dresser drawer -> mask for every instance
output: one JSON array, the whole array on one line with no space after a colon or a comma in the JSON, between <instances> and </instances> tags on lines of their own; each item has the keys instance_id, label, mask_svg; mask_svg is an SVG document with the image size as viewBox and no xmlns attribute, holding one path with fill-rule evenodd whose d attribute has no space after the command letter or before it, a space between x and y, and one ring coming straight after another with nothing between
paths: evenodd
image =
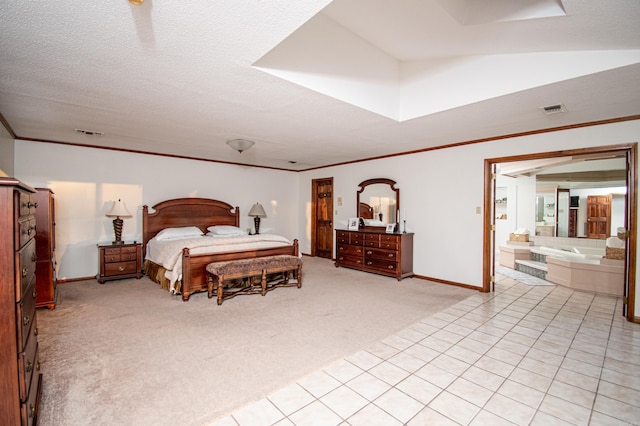
<instances>
[{"instance_id":1,"label":"dresser drawer","mask_svg":"<svg viewBox=\"0 0 640 426\"><path fill-rule=\"evenodd\" d=\"M19 250L17 259L20 264L16 265L18 276L16 276L16 302L20 301L26 293L28 287L35 279L36 259L35 244L35 240L31 240L25 247Z\"/></svg>"},{"instance_id":2,"label":"dresser drawer","mask_svg":"<svg viewBox=\"0 0 640 426\"><path fill-rule=\"evenodd\" d=\"M35 321L36 316L36 312L35 308L36 304L36 298L35 281L32 281L32 283L28 288L22 300L16 304L17 343L22 346L18 347L19 352L26 345L32 325Z\"/></svg>"},{"instance_id":3,"label":"dresser drawer","mask_svg":"<svg viewBox=\"0 0 640 426\"><path fill-rule=\"evenodd\" d=\"M385 249L397 249L399 246L400 237L399 236L391 235L381 235L380 238L380 243L379 247Z\"/></svg>"},{"instance_id":4,"label":"dresser drawer","mask_svg":"<svg viewBox=\"0 0 640 426\"><path fill-rule=\"evenodd\" d=\"M358 256L362 257L364 250L364 248L360 246L347 245L343 244L338 244L337 249L337 255L349 255Z\"/></svg>"},{"instance_id":5,"label":"dresser drawer","mask_svg":"<svg viewBox=\"0 0 640 426\"><path fill-rule=\"evenodd\" d=\"M378 270L381 272L393 272L397 270L398 266L396 262L372 258L367 258L365 261L365 265L370 268Z\"/></svg>"},{"instance_id":6,"label":"dresser drawer","mask_svg":"<svg viewBox=\"0 0 640 426\"><path fill-rule=\"evenodd\" d=\"M364 265L364 261L362 257L359 257L347 255L339 255L336 260L340 265L341 266L352 266L360 268Z\"/></svg>"},{"instance_id":7,"label":"dresser drawer","mask_svg":"<svg viewBox=\"0 0 640 426\"><path fill-rule=\"evenodd\" d=\"M133 274L137 273L137 267L138 261L130 261L128 262L123 262L109 263L105 264L105 276L114 276L126 274Z\"/></svg>"},{"instance_id":8,"label":"dresser drawer","mask_svg":"<svg viewBox=\"0 0 640 426\"><path fill-rule=\"evenodd\" d=\"M27 400L32 379L34 372L38 372L40 368L38 360L38 345L37 338L34 336L28 340L28 344L24 351L19 353L18 363L20 398L23 402Z\"/></svg>"},{"instance_id":9,"label":"dresser drawer","mask_svg":"<svg viewBox=\"0 0 640 426\"><path fill-rule=\"evenodd\" d=\"M18 235L19 241L17 242L19 247L25 246L24 245L36 236L36 221L34 217L27 217L20 220L18 224Z\"/></svg>"},{"instance_id":10,"label":"dresser drawer","mask_svg":"<svg viewBox=\"0 0 640 426\"><path fill-rule=\"evenodd\" d=\"M381 249L365 249L365 256L367 260L372 259L377 259L391 261L396 261L398 255L396 251L385 250Z\"/></svg>"},{"instance_id":11,"label":"dresser drawer","mask_svg":"<svg viewBox=\"0 0 640 426\"><path fill-rule=\"evenodd\" d=\"M31 193L25 192L19 192L19 216L23 217L36 214L35 213L36 206L35 201L35 195Z\"/></svg>"},{"instance_id":12,"label":"dresser drawer","mask_svg":"<svg viewBox=\"0 0 640 426\"><path fill-rule=\"evenodd\" d=\"M38 410L38 402L40 395L41 384L42 378L42 374L38 374L33 376L31 385L29 389L29 393L27 401L21 404L21 411L22 425L34 426L37 422Z\"/></svg>"},{"instance_id":13,"label":"dresser drawer","mask_svg":"<svg viewBox=\"0 0 640 426\"><path fill-rule=\"evenodd\" d=\"M364 245L367 247L379 247L379 243L380 239L379 235L375 234L365 234L365 238Z\"/></svg>"},{"instance_id":14,"label":"dresser drawer","mask_svg":"<svg viewBox=\"0 0 640 426\"><path fill-rule=\"evenodd\" d=\"M116 262L129 261L135 261L137 258L136 247L122 247L118 248L105 248L104 261L108 263Z\"/></svg>"}]
</instances>

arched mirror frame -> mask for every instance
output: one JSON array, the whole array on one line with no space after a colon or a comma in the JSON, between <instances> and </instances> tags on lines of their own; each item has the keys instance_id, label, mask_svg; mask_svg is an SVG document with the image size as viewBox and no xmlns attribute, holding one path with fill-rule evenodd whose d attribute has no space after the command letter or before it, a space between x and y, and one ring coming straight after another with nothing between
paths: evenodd
<instances>
[{"instance_id":1,"label":"arched mirror frame","mask_svg":"<svg viewBox=\"0 0 640 426\"><path fill-rule=\"evenodd\" d=\"M400 189L395 187L396 183L395 181L390 179L384 178L376 178L372 179L369 179L362 182L358 185L360 189L357 192L356 216L361 217L360 213L361 205L360 200L360 196L365 190L367 186L378 184L384 184L389 185L390 189L395 192L396 210L396 215L400 208ZM372 225L367 225L359 227L362 229L367 229L376 230L385 229L385 225L378 226ZM397 222L398 218L396 217L393 223Z\"/></svg>"}]
</instances>

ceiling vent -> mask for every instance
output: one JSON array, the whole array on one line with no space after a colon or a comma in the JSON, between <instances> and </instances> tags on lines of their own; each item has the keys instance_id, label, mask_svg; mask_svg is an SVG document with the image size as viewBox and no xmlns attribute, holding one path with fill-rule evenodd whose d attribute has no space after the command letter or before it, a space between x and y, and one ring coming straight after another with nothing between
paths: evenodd
<instances>
[{"instance_id":1,"label":"ceiling vent","mask_svg":"<svg viewBox=\"0 0 640 426\"><path fill-rule=\"evenodd\" d=\"M543 110L545 114L550 115L558 113L568 112L564 104L556 104L558 105L553 105L542 107L542 111Z\"/></svg>"},{"instance_id":2,"label":"ceiling vent","mask_svg":"<svg viewBox=\"0 0 640 426\"><path fill-rule=\"evenodd\" d=\"M82 129L76 129L78 128L74 129L77 133L83 134L89 136L94 136L99 137L97 136L102 136L105 134L102 132L94 131Z\"/></svg>"}]
</instances>

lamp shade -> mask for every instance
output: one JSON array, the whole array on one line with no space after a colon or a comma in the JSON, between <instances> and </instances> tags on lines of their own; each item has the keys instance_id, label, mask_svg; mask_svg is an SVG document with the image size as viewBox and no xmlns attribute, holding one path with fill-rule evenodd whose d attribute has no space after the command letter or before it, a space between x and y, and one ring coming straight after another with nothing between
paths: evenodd
<instances>
[{"instance_id":1,"label":"lamp shade","mask_svg":"<svg viewBox=\"0 0 640 426\"><path fill-rule=\"evenodd\" d=\"M131 213L127 210L125 203L118 199L118 201L114 202L112 207L106 214L107 217L132 217Z\"/></svg>"},{"instance_id":2,"label":"lamp shade","mask_svg":"<svg viewBox=\"0 0 640 426\"><path fill-rule=\"evenodd\" d=\"M255 203L251 208L247 216L266 218L267 216L265 211L262 205L258 203Z\"/></svg>"}]
</instances>

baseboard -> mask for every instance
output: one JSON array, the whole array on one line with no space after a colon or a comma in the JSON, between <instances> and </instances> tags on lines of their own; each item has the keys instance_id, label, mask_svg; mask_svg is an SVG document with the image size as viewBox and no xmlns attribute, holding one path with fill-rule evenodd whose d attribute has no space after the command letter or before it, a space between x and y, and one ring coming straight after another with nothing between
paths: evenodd
<instances>
[{"instance_id":1,"label":"baseboard","mask_svg":"<svg viewBox=\"0 0 640 426\"><path fill-rule=\"evenodd\" d=\"M476 290L482 291L483 290L482 286L472 286L474 285L460 283L446 280L430 277L418 275L413 275L413 278L415 278L439 283L449 285L466 288Z\"/></svg>"},{"instance_id":2,"label":"baseboard","mask_svg":"<svg viewBox=\"0 0 640 426\"><path fill-rule=\"evenodd\" d=\"M58 279L55 284L61 284L74 282L91 280L95 280L97 276L88 276L90 277L70 278Z\"/></svg>"}]
</instances>

